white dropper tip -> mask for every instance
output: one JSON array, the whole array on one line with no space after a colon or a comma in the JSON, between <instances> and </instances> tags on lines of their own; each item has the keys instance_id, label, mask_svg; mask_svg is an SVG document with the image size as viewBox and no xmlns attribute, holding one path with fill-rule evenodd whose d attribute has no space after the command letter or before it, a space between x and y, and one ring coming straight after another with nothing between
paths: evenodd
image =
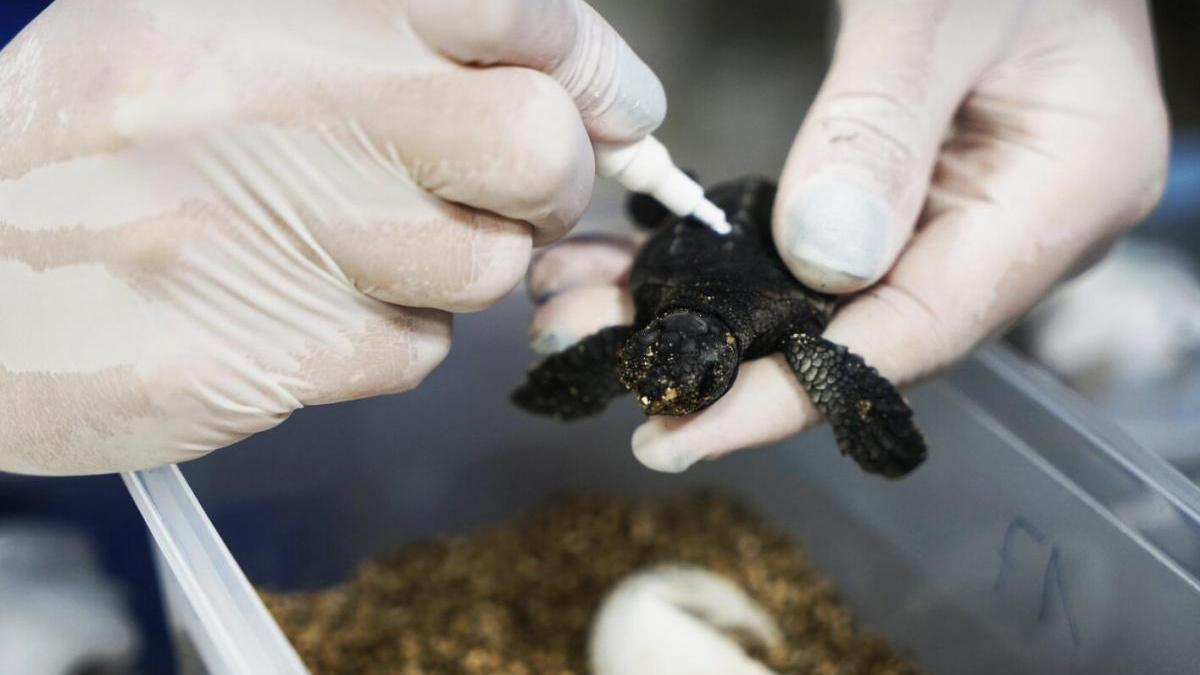
<instances>
[{"instance_id":1,"label":"white dropper tip","mask_svg":"<svg viewBox=\"0 0 1200 675\"><path fill-rule=\"evenodd\" d=\"M732 232L732 227L728 221L725 212L705 198L697 207L692 214L693 217L707 225L718 234L724 235Z\"/></svg>"},{"instance_id":2,"label":"white dropper tip","mask_svg":"<svg viewBox=\"0 0 1200 675\"><path fill-rule=\"evenodd\" d=\"M732 230L723 211L705 198L703 188L674 165L666 148L655 138L648 136L639 141L624 145L600 144L595 145L597 171L599 175L614 179L627 189L654 197L673 213L681 217L695 217L719 234L728 234Z\"/></svg>"}]
</instances>

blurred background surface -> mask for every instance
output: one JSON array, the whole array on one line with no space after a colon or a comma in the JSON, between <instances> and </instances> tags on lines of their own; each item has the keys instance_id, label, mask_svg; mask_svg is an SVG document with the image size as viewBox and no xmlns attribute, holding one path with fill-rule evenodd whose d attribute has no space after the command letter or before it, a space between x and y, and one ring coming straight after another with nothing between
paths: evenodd
<instances>
[{"instance_id":1,"label":"blurred background surface","mask_svg":"<svg viewBox=\"0 0 1200 675\"><path fill-rule=\"evenodd\" d=\"M1165 0L1153 3L1164 85L1174 125L1170 180L1162 206L1098 270L1067 287L1019 329L1013 340L1106 410L1138 441L1163 454L1193 478L1200 479L1199 415L1200 409L1200 305L1195 270L1200 263L1200 77L1200 2ZM671 110L659 135L681 163L709 181L750 173L777 176L798 125L820 83L830 46L828 30L835 20L827 3L766 0L734 6L719 0L595 0L591 3L616 27L664 80ZM170 672L171 664L147 541L138 515L116 476L44 479L0 475L0 525L36 522L48 532L74 531L95 553L77 556L111 592L103 596L114 617L131 611L143 634L137 672ZM382 443L394 430L354 428L356 416L325 410L326 432L305 440L316 449L352 454L357 444ZM600 185L583 229L621 227L622 193L612 185ZM0 44L5 43L48 3L29 0L5 0L0 3ZM1153 343L1154 360L1122 369L1130 340ZM1114 288L1121 290L1119 316L1139 317L1145 328L1124 334L1112 326ZM268 452L280 435L257 439L226 452ZM243 526L228 533L233 538L254 536L253 517L248 515ZM262 476L237 475L228 479L252 490ZM0 606L6 603L5 587L0 579ZM1072 332L1065 327L1096 326ZM375 404L394 405L403 398Z\"/></svg>"}]
</instances>

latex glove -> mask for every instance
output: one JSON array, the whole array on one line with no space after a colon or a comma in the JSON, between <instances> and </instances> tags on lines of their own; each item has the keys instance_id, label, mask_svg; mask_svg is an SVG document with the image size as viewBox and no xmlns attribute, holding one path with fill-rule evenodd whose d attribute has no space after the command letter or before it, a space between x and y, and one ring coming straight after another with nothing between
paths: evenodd
<instances>
[{"instance_id":1,"label":"latex glove","mask_svg":"<svg viewBox=\"0 0 1200 675\"><path fill-rule=\"evenodd\" d=\"M1165 184L1167 128L1145 2L1126 0L1039 2L974 2L845 0L833 64L798 136L783 173L774 218L774 238L789 267L809 286L842 293L877 284L845 305L827 329L827 338L850 347L897 384L909 383L958 360L989 335L1010 324L1063 277L1078 268L1153 207ZM709 409L685 418L654 417L633 434L634 454L654 469L677 470L737 448L773 442L817 423L817 414L780 356L744 364L732 389ZM605 281L622 278L621 265L611 260L620 247L578 244L547 255L531 269L532 289L543 297L570 285L537 310L531 329L537 345L560 347L604 325L629 321L629 301ZM596 255L606 258L606 272L588 280L567 275L563 284L547 268L578 268L578 258Z\"/></svg>"},{"instance_id":2,"label":"latex glove","mask_svg":"<svg viewBox=\"0 0 1200 675\"><path fill-rule=\"evenodd\" d=\"M505 295L524 275L533 243L555 240L576 221L591 195L594 167L588 131L605 140L634 140L657 126L665 110L659 82L589 7L575 0L380 2L376 0L211 0L59 0L0 54L0 411L0 470L64 474L124 470L193 458L273 426L301 406L411 389L444 357L450 344L450 312L477 310ZM436 53L427 44L474 62L481 53L497 68L464 67Z\"/></svg>"},{"instance_id":3,"label":"latex glove","mask_svg":"<svg viewBox=\"0 0 1200 675\"><path fill-rule=\"evenodd\" d=\"M66 675L92 669L98 672L132 672L142 641L120 584L102 571L97 554L82 535L46 523L9 519L0 520L0 593L5 599L0 605L0 672L17 674Z\"/></svg>"}]
</instances>

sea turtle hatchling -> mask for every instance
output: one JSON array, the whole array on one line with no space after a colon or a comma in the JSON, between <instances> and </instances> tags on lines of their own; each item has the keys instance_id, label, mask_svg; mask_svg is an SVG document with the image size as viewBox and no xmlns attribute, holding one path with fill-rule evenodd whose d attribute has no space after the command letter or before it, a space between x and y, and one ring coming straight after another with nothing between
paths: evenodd
<instances>
[{"instance_id":1,"label":"sea turtle hatchling","mask_svg":"<svg viewBox=\"0 0 1200 675\"><path fill-rule=\"evenodd\" d=\"M633 263L629 279L636 310L633 325L608 327L547 358L528 373L527 381L513 393L513 402L528 411L568 419L599 413L615 397L632 390L646 415L687 415L714 403L731 388L741 362L781 352L818 409L829 422L842 453L852 456L864 470L890 477L903 476L919 465L926 456L925 441L912 422L912 411L895 387L855 354L820 337L837 306L837 298L805 287L787 270L774 245L769 225L776 186L767 180L749 178L717 185L707 195L726 212L733 231L722 235L691 218L677 218L644 197L631 197L629 212L640 225L656 228Z\"/></svg>"}]
</instances>

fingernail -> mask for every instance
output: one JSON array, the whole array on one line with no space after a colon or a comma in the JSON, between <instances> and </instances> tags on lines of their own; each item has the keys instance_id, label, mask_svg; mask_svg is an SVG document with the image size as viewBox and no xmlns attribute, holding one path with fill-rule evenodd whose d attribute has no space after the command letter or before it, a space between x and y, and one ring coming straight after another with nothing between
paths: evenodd
<instances>
[{"instance_id":1,"label":"fingernail","mask_svg":"<svg viewBox=\"0 0 1200 675\"><path fill-rule=\"evenodd\" d=\"M783 234L781 243L786 264L803 282L820 290L846 292L860 289L877 280L886 270L889 263L889 208L880 197L842 178L825 174L819 174L807 179L791 197L783 212Z\"/></svg>"},{"instance_id":2,"label":"fingernail","mask_svg":"<svg viewBox=\"0 0 1200 675\"><path fill-rule=\"evenodd\" d=\"M668 473L681 473L706 456L694 448L679 445L673 442L670 435L655 420L643 424L635 430L632 439L632 447L635 457L645 466L653 470Z\"/></svg>"},{"instance_id":3,"label":"fingernail","mask_svg":"<svg viewBox=\"0 0 1200 675\"><path fill-rule=\"evenodd\" d=\"M533 338L530 343L530 348L536 353L543 355L550 355L560 352L576 342L569 336L557 331L549 331Z\"/></svg>"}]
</instances>

